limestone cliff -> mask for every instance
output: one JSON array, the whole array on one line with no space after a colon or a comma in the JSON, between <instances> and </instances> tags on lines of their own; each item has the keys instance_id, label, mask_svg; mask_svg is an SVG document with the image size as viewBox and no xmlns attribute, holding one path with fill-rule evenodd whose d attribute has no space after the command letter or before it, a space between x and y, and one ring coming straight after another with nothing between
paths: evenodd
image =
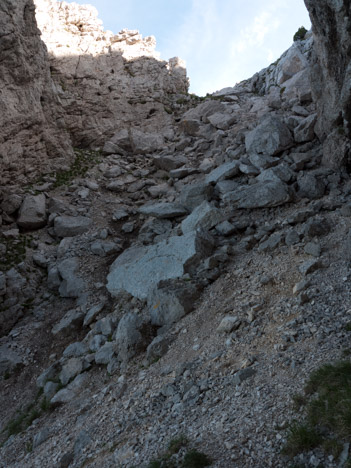
<instances>
[{"instance_id":1,"label":"limestone cliff","mask_svg":"<svg viewBox=\"0 0 351 468\"><path fill-rule=\"evenodd\" d=\"M315 41L315 56L311 74L314 97L318 107L319 121L316 130L319 136L324 142L324 162L336 168L341 164L350 165L351 155L349 140L351 136L351 19L350 14L351 4L350 0L337 1L333 0L305 0L312 22Z\"/></svg>"},{"instance_id":2,"label":"limestone cliff","mask_svg":"<svg viewBox=\"0 0 351 468\"><path fill-rule=\"evenodd\" d=\"M177 57L168 62L161 60L155 50L156 41L152 36L144 38L136 31L124 30L116 35L109 31L104 31L94 7L50 0L35 0L37 10L36 14L38 25L42 32L42 38L48 47L52 76L59 90L59 94L65 110L65 121L75 145L100 147L118 130L139 127L145 132L162 134L167 137L172 136L172 116L166 112L165 106L169 113L173 97L187 92L189 86L184 65Z\"/></svg>"},{"instance_id":3,"label":"limestone cliff","mask_svg":"<svg viewBox=\"0 0 351 468\"><path fill-rule=\"evenodd\" d=\"M51 79L46 48L40 38L40 33L36 25L34 4L32 0L3 0L0 4L0 160L0 185L8 185L14 182L27 181L40 171L47 171L68 162L73 153L69 142L69 137L65 130L61 106L53 83Z\"/></svg>"}]
</instances>

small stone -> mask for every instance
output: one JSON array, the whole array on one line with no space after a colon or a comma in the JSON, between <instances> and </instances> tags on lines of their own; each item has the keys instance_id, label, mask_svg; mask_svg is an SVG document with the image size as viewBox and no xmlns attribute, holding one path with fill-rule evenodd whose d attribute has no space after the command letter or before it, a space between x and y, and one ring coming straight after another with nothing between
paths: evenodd
<instances>
[{"instance_id":1,"label":"small stone","mask_svg":"<svg viewBox=\"0 0 351 468\"><path fill-rule=\"evenodd\" d=\"M233 331L234 330L238 329L241 323L237 316L227 316L222 319L222 320L220 324L217 329L217 332L222 333L229 333Z\"/></svg>"},{"instance_id":2,"label":"small stone","mask_svg":"<svg viewBox=\"0 0 351 468\"><path fill-rule=\"evenodd\" d=\"M256 374L256 370L251 368L247 368L239 371L234 375L233 379L233 383L234 385L238 385L242 383L245 379L246 380Z\"/></svg>"}]
</instances>

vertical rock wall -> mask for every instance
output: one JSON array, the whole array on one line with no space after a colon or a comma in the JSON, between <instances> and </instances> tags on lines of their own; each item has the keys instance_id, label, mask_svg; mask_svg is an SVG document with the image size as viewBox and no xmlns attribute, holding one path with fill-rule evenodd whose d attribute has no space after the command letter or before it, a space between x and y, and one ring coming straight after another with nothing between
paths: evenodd
<instances>
[{"instance_id":1,"label":"vertical rock wall","mask_svg":"<svg viewBox=\"0 0 351 468\"><path fill-rule=\"evenodd\" d=\"M117 131L122 129L139 128L143 131L153 133L160 133L167 137L172 134L173 119L170 111L173 101L179 99L180 94L188 93L188 82L184 64L178 59L172 59L168 62L161 60L155 50L156 42L153 36L142 38L138 31L123 30L118 35L104 30L94 7L50 0L35 0L38 25L42 32L42 39L46 43L50 56L51 71L65 110L65 121L75 145L86 147L100 147Z\"/></svg>"},{"instance_id":2,"label":"vertical rock wall","mask_svg":"<svg viewBox=\"0 0 351 468\"><path fill-rule=\"evenodd\" d=\"M351 0L304 0L309 11L313 27L315 42L315 57L311 75L314 97L317 104L319 119L317 129L318 135L324 142L324 161L327 165L337 167L343 164L350 165L351 161L350 139L351 135Z\"/></svg>"},{"instance_id":3,"label":"vertical rock wall","mask_svg":"<svg viewBox=\"0 0 351 468\"><path fill-rule=\"evenodd\" d=\"M40 37L40 32L36 26L34 0L1 0L0 5L0 185L10 185L14 183L26 182L36 177L38 173L51 170L68 162L73 155L69 137L65 130L62 109L58 100L54 84L51 78L46 48Z\"/></svg>"}]
</instances>

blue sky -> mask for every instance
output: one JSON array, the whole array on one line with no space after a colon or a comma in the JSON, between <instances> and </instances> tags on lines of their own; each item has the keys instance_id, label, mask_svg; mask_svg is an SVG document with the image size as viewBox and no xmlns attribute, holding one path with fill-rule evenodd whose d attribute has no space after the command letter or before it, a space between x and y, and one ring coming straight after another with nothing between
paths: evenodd
<instances>
[{"instance_id":1,"label":"blue sky","mask_svg":"<svg viewBox=\"0 0 351 468\"><path fill-rule=\"evenodd\" d=\"M303 0L89 0L75 0L81 4L89 3L97 8L105 28L116 33L124 28L138 29L143 36L154 35L157 41L157 49L165 60L177 55L186 61L191 85L189 91L201 95L232 85L247 78L276 60L292 43L293 35L302 24L309 30L310 22Z\"/></svg>"}]
</instances>

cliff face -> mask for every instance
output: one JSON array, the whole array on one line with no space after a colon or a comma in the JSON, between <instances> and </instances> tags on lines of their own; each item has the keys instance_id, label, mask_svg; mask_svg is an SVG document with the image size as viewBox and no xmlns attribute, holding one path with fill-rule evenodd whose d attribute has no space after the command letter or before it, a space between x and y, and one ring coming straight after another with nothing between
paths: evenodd
<instances>
[{"instance_id":1,"label":"cliff face","mask_svg":"<svg viewBox=\"0 0 351 468\"><path fill-rule=\"evenodd\" d=\"M155 50L156 41L152 36L144 38L136 31L123 30L117 35L103 29L94 7L49 0L35 0L37 10L36 14L38 25L42 32L42 38L48 47L52 74L65 110L65 121L75 145L100 147L118 130L139 127L145 132L164 134L166 136L172 135L171 126L173 119L165 110L172 106L172 101L177 99L176 95L187 93L188 85L184 64L176 57L168 62L160 60Z\"/></svg>"},{"instance_id":2,"label":"cliff face","mask_svg":"<svg viewBox=\"0 0 351 468\"><path fill-rule=\"evenodd\" d=\"M317 103L319 118L317 129L318 136L324 141L324 162L329 165L337 167L341 164L349 165L351 160L350 146L348 140L351 136L351 19L350 14L351 4L350 0L304 0L309 11L313 27L315 42L315 54L311 77L312 87L314 94L314 98Z\"/></svg>"},{"instance_id":3,"label":"cliff face","mask_svg":"<svg viewBox=\"0 0 351 468\"><path fill-rule=\"evenodd\" d=\"M48 59L45 46L40 39L40 33L36 25L35 16L35 8L32 0L3 0L0 4L0 157L0 185L9 185L15 181L19 182L30 180L36 173L53 169L57 166L67 163L72 155L69 137L65 130L61 107L50 74Z\"/></svg>"}]
</instances>

